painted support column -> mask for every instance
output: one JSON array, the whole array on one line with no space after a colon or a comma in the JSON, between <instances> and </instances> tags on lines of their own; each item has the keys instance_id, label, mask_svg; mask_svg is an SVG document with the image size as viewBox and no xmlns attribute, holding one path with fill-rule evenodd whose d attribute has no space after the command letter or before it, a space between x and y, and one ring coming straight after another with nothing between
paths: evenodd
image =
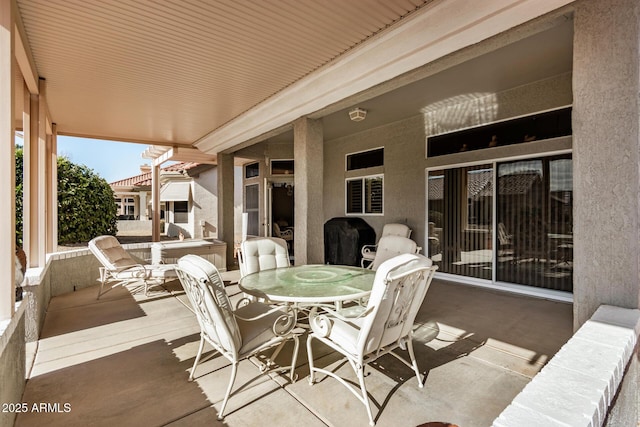
<instances>
[{"instance_id":1,"label":"painted support column","mask_svg":"<svg viewBox=\"0 0 640 427\"><path fill-rule=\"evenodd\" d=\"M29 187L28 170L26 166L28 165L28 151L31 139L31 94L26 83L23 86L23 110L22 114L23 132L23 189L22 212L22 247L26 254L28 254L28 230L30 222L29 217L30 210L29 195L27 191Z\"/></svg>"},{"instance_id":2,"label":"painted support column","mask_svg":"<svg viewBox=\"0 0 640 427\"><path fill-rule=\"evenodd\" d=\"M0 236L15 236L15 150L14 141L15 135L14 108L15 86L14 88L16 68L14 57L14 2L10 0L0 0L0 206L5 206L0 217ZM14 315L15 289L15 271L14 267L15 253L15 238L4 238L0 248L0 320L10 319Z\"/></svg>"},{"instance_id":3,"label":"painted support column","mask_svg":"<svg viewBox=\"0 0 640 427\"><path fill-rule=\"evenodd\" d=\"M139 194L139 211L138 213L140 222L148 219L147 204L147 193L143 191L142 190Z\"/></svg>"},{"instance_id":4,"label":"painted support column","mask_svg":"<svg viewBox=\"0 0 640 427\"><path fill-rule=\"evenodd\" d=\"M23 239L29 267L38 267L43 265L45 261L46 247L46 142L47 138L46 127L46 84L44 79L39 79L39 95L31 94L30 111L30 124L29 141L25 139L24 156L24 192L25 196L24 209Z\"/></svg>"},{"instance_id":5,"label":"painted support column","mask_svg":"<svg viewBox=\"0 0 640 427\"><path fill-rule=\"evenodd\" d=\"M47 202L47 164L48 160L47 155L47 142L48 138L47 131L47 113L46 90L46 80L40 77L39 82L38 125L37 142L38 146L37 165L38 168L36 186L35 190L39 209L33 213L37 216L38 228L37 236L38 242L37 246L38 250L38 267L43 267L46 260L47 224L48 207Z\"/></svg>"},{"instance_id":6,"label":"painted support column","mask_svg":"<svg viewBox=\"0 0 640 427\"><path fill-rule=\"evenodd\" d=\"M151 170L152 174L152 235L152 242L159 242L161 233L160 226L160 166L154 163Z\"/></svg>"},{"instance_id":7,"label":"painted support column","mask_svg":"<svg viewBox=\"0 0 640 427\"><path fill-rule=\"evenodd\" d=\"M35 94L31 94L29 103L30 113L30 123L29 138L27 139L25 133L23 165L24 170L23 185L24 202L23 207L24 218L23 227L23 244L27 259L28 267L37 267L39 263L38 258L38 223L37 219L38 203L37 191L38 165L38 137L39 95Z\"/></svg>"},{"instance_id":8,"label":"painted support column","mask_svg":"<svg viewBox=\"0 0 640 427\"><path fill-rule=\"evenodd\" d=\"M218 239L226 242L227 246L227 256L226 256L228 267L232 265L234 258L235 233L234 224L234 155L219 153L217 156L217 188L218 192L217 197L218 221L217 227L218 233Z\"/></svg>"},{"instance_id":9,"label":"painted support column","mask_svg":"<svg viewBox=\"0 0 640 427\"><path fill-rule=\"evenodd\" d=\"M294 207L295 211L294 244L295 264L300 265L310 263L324 263L324 228L323 193L323 144L324 146L322 121L312 120L304 117L294 121L294 151L295 173L294 184L295 198Z\"/></svg>"},{"instance_id":10,"label":"painted support column","mask_svg":"<svg viewBox=\"0 0 640 427\"><path fill-rule=\"evenodd\" d=\"M640 3L636 0L613 0L605 2L594 0L576 2L574 18L573 100L574 236L574 328L578 329L603 303L625 308L640 308L640 102L640 21Z\"/></svg>"},{"instance_id":11,"label":"painted support column","mask_svg":"<svg viewBox=\"0 0 640 427\"><path fill-rule=\"evenodd\" d=\"M58 229L57 225L58 217L58 199L57 170L57 126L54 122L52 125L52 134L48 136L46 150L46 197L47 203L46 232L46 253L54 252L57 250L58 236L57 237Z\"/></svg>"}]
</instances>

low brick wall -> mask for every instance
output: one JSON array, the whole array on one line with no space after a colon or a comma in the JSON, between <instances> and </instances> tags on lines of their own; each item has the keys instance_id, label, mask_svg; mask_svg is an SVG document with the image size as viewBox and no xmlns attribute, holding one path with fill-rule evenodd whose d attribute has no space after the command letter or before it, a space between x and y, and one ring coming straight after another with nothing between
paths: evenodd
<instances>
[{"instance_id":1,"label":"low brick wall","mask_svg":"<svg viewBox=\"0 0 640 427\"><path fill-rule=\"evenodd\" d=\"M640 310L602 305L591 319L584 324L522 391L493 423L493 427L512 427L543 426L547 427L566 426L576 427L585 426L636 426L640 420L640 389L638 340L640 335Z\"/></svg>"},{"instance_id":2,"label":"low brick wall","mask_svg":"<svg viewBox=\"0 0 640 427\"><path fill-rule=\"evenodd\" d=\"M26 305L20 304L13 318L4 322L0 322L0 377L1 381L0 390L0 403L7 404L21 402L25 384L26 363L25 358L25 311ZM0 426L12 426L15 420L16 412L13 408L7 407L0 411Z\"/></svg>"},{"instance_id":3,"label":"low brick wall","mask_svg":"<svg viewBox=\"0 0 640 427\"><path fill-rule=\"evenodd\" d=\"M25 334L27 342L36 341L39 337L49 300L53 297L95 285L99 278L99 269L101 265L88 248L83 248L50 254L47 259L46 266L41 269L28 269L23 286L23 302L26 306L25 321ZM151 256L151 242L122 245L131 255L143 261L149 260Z\"/></svg>"}]
</instances>

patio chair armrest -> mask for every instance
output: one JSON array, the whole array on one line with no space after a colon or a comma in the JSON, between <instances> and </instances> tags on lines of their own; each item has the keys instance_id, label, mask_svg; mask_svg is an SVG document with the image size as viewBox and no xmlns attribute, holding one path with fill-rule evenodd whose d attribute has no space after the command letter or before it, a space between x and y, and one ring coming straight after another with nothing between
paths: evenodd
<instances>
[{"instance_id":1,"label":"patio chair armrest","mask_svg":"<svg viewBox=\"0 0 640 427\"><path fill-rule=\"evenodd\" d=\"M334 317L343 321L350 321L365 317L375 308L371 306L357 313L349 312L345 310L339 311L333 310L329 308L324 308L325 314L331 316L329 317Z\"/></svg>"},{"instance_id":2,"label":"patio chair armrest","mask_svg":"<svg viewBox=\"0 0 640 427\"><path fill-rule=\"evenodd\" d=\"M235 312L233 313L236 318L246 322L256 321L272 315L275 313L279 312L282 314L275 319L272 329L275 335L282 336L289 334L294 328L297 322L297 312L292 306L281 306L269 305L270 309L256 316L248 317L241 316Z\"/></svg>"},{"instance_id":3,"label":"patio chair armrest","mask_svg":"<svg viewBox=\"0 0 640 427\"><path fill-rule=\"evenodd\" d=\"M116 273L120 273L124 271L127 271L132 273L133 277L139 278L143 278L148 279L151 274L151 270L145 267L145 266L141 264L137 264L120 270Z\"/></svg>"},{"instance_id":4,"label":"patio chair armrest","mask_svg":"<svg viewBox=\"0 0 640 427\"><path fill-rule=\"evenodd\" d=\"M378 245L364 245L361 249L361 253L362 255L367 254L372 252L376 252L377 246Z\"/></svg>"},{"instance_id":5,"label":"patio chair armrest","mask_svg":"<svg viewBox=\"0 0 640 427\"><path fill-rule=\"evenodd\" d=\"M375 307L367 307L367 308L358 314L353 316L345 316L334 310L324 308L324 312L320 314L317 313L317 307L314 307L309 314L309 323L313 324L312 329L318 335L322 337L328 336L331 330L333 322L333 318L348 322L365 317L373 311Z\"/></svg>"}]
</instances>

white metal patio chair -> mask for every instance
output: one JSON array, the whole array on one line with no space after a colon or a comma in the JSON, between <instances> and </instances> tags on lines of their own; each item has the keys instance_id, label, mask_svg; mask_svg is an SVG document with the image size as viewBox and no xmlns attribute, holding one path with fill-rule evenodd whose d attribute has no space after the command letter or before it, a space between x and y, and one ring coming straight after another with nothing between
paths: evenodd
<instances>
[{"instance_id":1,"label":"white metal patio chair","mask_svg":"<svg viewBox=\"0 0 640 427\"><path fill-rule=\"evenodd\" d=\"M375 424L372 414L364 378L364 367L385 354L391 354L414 371L421 389L424 381L418 368L412 345L412 336L415 317L423 301L437 267L432 265L431 260L421 255L411 254L404 254L385 261L377 271L371 295L365 310L356 317L344 317L338 312L328 311L319 315L316 310L312 310L309 320L311 331L307 340L307 347L310 370L309 384L315 383L315 373L319 372L336 379L350 391L365 405L371 426ZM315 366L312 345L314 339L320 341L346 357L358 377L360 390L333 372ZM410 362L393 351L399 348L406 349L409 355Z\"/></svg>"},{"instance_id":2,"label":"white metal patio chair","mask_svg":"<svg viewBox=\"0 0 640 427\"><path fill-rule=\"evenodd\" d=\"M288 247L285 240L277 237L260 237L246 240L242 242L238 256L241 278L249 274L264 270L290 266Z\"/></svg>"},{"instance_id":3,"label":"white metal patio chair","mask_svg":"<svg viewBox=\"0 0 640 427\"><path fill-rule=\"evenodd\" d=\"M294 340L294 345L291 366L278 368L282 370L289 369L291 382L295 379L294 372L299 344L298 335L303 332L295 327L295 316L288 310L257 302L253 302L234 310L227 294L222 280L216 267L204 258L196 255L187 255L179 259L177 273L196 315L201 331L200 345L188 380L193 380L196 367L200 361L206 341L218 352L232 363L232 370L230 379L218 418L222 419L235 379L239 362L270 348L276 347L275 352L267 362L259 368L263 372L272 367L273 361L287 340Z\"/></svg>"},{"instance_id":4,"label":"white metal patio chair","mask_svg":"<svg viewBox=\"0 0 640 427\"><path fill-rule=\"evenodd\" d=\"M238 257L240 273L241 278L247 275L261 271L284 267L289 267L290 263L287 242L281 238L271 237L259 237L246 240L241 243L241 247L238 253ZM255 297L244 294L246 297L237 302L238 306L244 304L248 301L254 301Z\"/></svg>"},{"instance_id":5,"label":"white metal patio chair","mask_svg":"<svg viewBox=\"0 0 640 427\"><path fill-rule=\"evenodd\" d=\"M366 268L377 270L383 262L396 256L402 254L416 254L422 249L417 246L416 242L408 238L394 235L389 235L381 238L378 244L374 259L372 261Z\"/></svg>"},{"instance_id":6,"label":"white metal patio chair","mask_svg":"<svg viewBox=\"0 0 640 427\"><path fill-rule=\"evenodd\" d=\"M101 264L99 282L100 280L100 288L96 299L98 299L109 290L117 286L122 286L135 283L142 283L146 296L150 287L163 284L167 279L176 279L175 264L160 264L156 265L144 264L134 258L125 250L114 236L108 235L103 235L93 239L87 244L90 250ZM108 283L112 286L105 291L104 288Z\"/></svg>"},{"instance_id":7,"label":"white metal patio chair","mask_svg":"<svg viewBox=\"0 0 640 427\"><path fill-rule=\"evenodd\" d=\"M393 235L408 238L410 237L412 231L407 225L399 223L390 223L384 225L381 235L381 238L386 236ZM363 268L369 266L373 261L376 255L377 245L364 245L361 249L361 265Z\"/></svg>"},{"instance_id":8,"label":"white metal patio chair","mask_svg":"<svg viewBox=\"0 0 640 427\"><path fill-rule=\"evenodd\" d=\"M286 241L289 242L293 241L293 228L281 228L279 224L275 221L273 224L273 236L276 237L281 238Z\"/></svg>"}]
</instances>

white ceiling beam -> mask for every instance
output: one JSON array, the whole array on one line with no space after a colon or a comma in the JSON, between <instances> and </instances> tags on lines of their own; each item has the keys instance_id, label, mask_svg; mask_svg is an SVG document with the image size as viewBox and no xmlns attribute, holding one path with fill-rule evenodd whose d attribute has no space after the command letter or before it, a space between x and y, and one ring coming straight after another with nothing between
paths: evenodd
<instances>
[{"instance_id":1,"label":"white ceiling beam","mask_svg":"<svg viewBox=\"0 0 640 427\"><path fill-rule=\"evenodd\" d=\"M142 157L152 160L154 166L159 166L168 161L193 162L198 163L217 164L217 156L212 154L208 154L194 148L176 147L171 148L165 147L150 146L148 149L143 152Z\"/></svg>"}]
</instances>

